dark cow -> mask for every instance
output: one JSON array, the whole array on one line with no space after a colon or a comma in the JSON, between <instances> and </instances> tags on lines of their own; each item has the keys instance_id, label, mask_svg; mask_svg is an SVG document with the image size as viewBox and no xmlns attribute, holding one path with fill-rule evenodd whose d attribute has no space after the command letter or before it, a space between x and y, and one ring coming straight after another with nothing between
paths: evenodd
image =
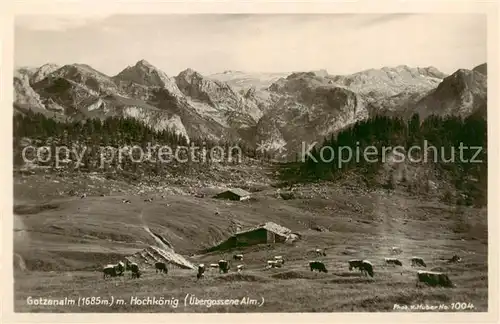
<instances>
[{"instance_id":1,"label":"dark cow","mask_svg":"<svg viewBox=\"0 0 500 324\"><path fill-rule=\"evenodd\" d=\"M424 271L421 270L417 272L417 285L418 287L419 283L424 283L430 286L439 286L446 287L450 288L455 286L446 274L440 272L436 272Z\"/></svg>"},{"instance_id":2,"label":"dark cow","mask_svg":"<svg viewBox=\"0 0 500 324\"><path fill-rule=\"evenodd\" d=\"M201 264L198 266L197 279L200 279L204 277L205 268L204 264Z\"/></svg>"},{"instance_id":3,"label":"dark cow","mask_svg":"<svg viewBox=\"0 0 500 324\"><path fill-rule=\"evenodd\" d=\"M243 259L243 255L241 254L237 254L233 256L234 261L235 260L239 260L242 261Z\"/></svg>"},{"instance_id":4,"label":"dark cow","mask_svg":"<svg viewBox=\"0 0 500 324\"><path fill-rule=\"evenodd\" d=\"M225 260L221 260L218 262L219 268L219 272L222 273L228 273L230 267L229 263Z\"/></svg>"},{"instance_id":5,"label":"dark cow","mask_svg":"<svg viewBox=\"0 0 500 324\"><path fill-rule=\"evenodd\" d=\"M130 265L131 263L129 259L126 259L125 264L125 271L130 271Z\"/></svg>"},{"instance_id":6,"label":"dark cow","mask_svg":"<svg viewBox=\"0 0 500 324\"><path fill-rule=\"evenodd\" d=\"M353 259L348 261L349 266L349 270L352 271L353 269L357 269L362 272L361 273L366 275L367 274L373 277L374 273L373 270L373 266L370 261L358 259Z\"/></svg>"},{"instance_id":7,"label":"dark cow","mask_svg":"<svg viewBox=\"0 0 500 324\"><path fill-rule=\"evenodd\" d=\"M156 262L155 265L155 269L157 274L158 272L167 274L168 273L168 269L166 263L164 262Z\"/></svg>"},{"instance_id":8,"label":"dark cow","mask_svg":"<svg viewBox=\"0 0 500 324\"><path fill-rule=\"evenodd\" d=\"M119 262L115 265L114 266L116 270L117 275L122 276L123 276L125 269L125 264L121 261Z\"/></svg>"},{"instance_id":9,"label":"dark cow","mask_svg":"<svg viewBox=\"0 0 500 324\"><path fill-rule=\"evenodd\" d=\"M399 260L395 258L385 258L385 263L389 265L393 265L402 266L402 262Z\"/></svg>"},{"instance_id":10,"label":"dark cow","mask_svg":"<svg viewBox=\"0 0 500 324\"><path fill-rule=\"evenodd\" d=\"M318 270L319 272L323 272L328 273L328 271L325 266L323 262L317 261L311 261L310 260L309 265L311 271Z\"/></svg>"},{"instance_id":11,"label":"dark cow","mask_svg":"<svg viewBox=\"0 0 500 324\"><path fill-rule=\"evenodd\" d=\"M422 258L418 257L412 257L411 260L411 265L412 267L419 266L426 267L426 264Z\"/></svg>"},{"instance_id":12,"label":"dark cow","mask_svg":"<svg viewBox=\"0 0 500 324\"><path fill-rule=\"evenodd\" d=\"M371 262L367 260L363 260L360 267L361 273L365 275L365 276L368 275L371 277L375 276L374 275L374 272L372 263Z\"/></svg>"},{"instance_id":13,"label":"dark cow","mask_svg":"<svg viewBox=\"0 0 500 324\"><path fill-rule=\"evenodd\" d=\"M141 274L140 270L137 264L138 263L130 263L129 268L131 272L131 278L139 278Z\"/></svg>"},{"instance_id":14,"label":"dark cow","mask_svg":"<svg viewBox=\"0 0 500 324\"><path fill-rule=\"evenodd\" d=\"M104 279L108 277L114 277L118 276L115 265L108 265L104 267L103 270Z\"/></svg>"},{"instance_id":15,"label":"dark cow","mask_svg":"<svg viewBox=\"0 0 500 324\"><path fill-rule=\"evenodd\" d=\"M459 256L455 255L450 259L446 261L449 263L457 263L462 261L462 260Z\"/></svg>"},{"instance_id":16,"label":"dark cow","mask_svg":"<svg viewBox=\"0 0 500 324\"><path fill-rule=\"evenodd\" d=\"M363 260L359 259L353 259L348 261L349 267L349 271L353 271L351 270L358 268L356 269L361 270L361 268Z\"/></svg>"}]
</instances>

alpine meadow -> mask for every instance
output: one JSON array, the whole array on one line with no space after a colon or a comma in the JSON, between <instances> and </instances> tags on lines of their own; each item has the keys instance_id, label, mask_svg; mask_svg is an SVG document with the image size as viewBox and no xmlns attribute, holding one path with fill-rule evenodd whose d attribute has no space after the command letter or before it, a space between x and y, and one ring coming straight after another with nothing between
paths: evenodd
<instances>
[{"instance_id":1,"label":"alpine meadow","mask_svg":"<svg viewBox=\"0 0 500 324\"><path fill-rule=\"evenodd\" d=\"M27 313L242 312L488 312L488 177L486 15L465 14L351 14L299 14L114 15L58 25L59 17L39 15L33 17L16 16L13 119L14 239L14 311ZM43 21L53 18L51 30Z\"/></svg>"}]
</instances>

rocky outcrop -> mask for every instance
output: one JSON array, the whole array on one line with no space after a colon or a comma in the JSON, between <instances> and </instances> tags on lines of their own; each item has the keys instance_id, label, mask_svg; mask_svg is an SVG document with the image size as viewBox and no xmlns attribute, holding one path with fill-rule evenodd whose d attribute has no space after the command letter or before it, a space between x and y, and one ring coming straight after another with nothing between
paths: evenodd
<instances>
[{"instance_id":1,"label":"rocky outcrop","mask_svg":"<svg viewBox=\"0 0 500 324\"><path fill-rule=\"evenodd\" d=\"M43 65L34 71L30 78L30 83L33 84L38 82L42 80L50 74L55 71L59 69L60 67L59 65L51 63L48 63Z\"/></svg>"},{"instance_id":2,"label":"rocky outcrop","mask_svg":"<svg viewBox=\"0 0 500 324\"><path fill-rule=\"evenodd\" d=\"M160 130L168 129L173 132L184 137L189 141L189 136L184 126L180 117L176 114L170 115L163 111L159 110L153 111L146 109L142 107L132 106L128 106L123 108L123 117L130 117L135 119L140 120L150 127L155 130L162 131Z\"/></svg>"},{"instance_id":3,"label":"rocky outcrop","mask_svg":"<svg viewBox=\"0 0 500 324\"><path fill-rule=\"evenodd\" d=\"M175 78L178 86L184 95L195 101L205 104L217 110L218 112L225 113L237 112L241 114L248 114L256 123L262 114L257 104L251 95L243 96L237 92L226 83L206 78L192 69L188 69L183 71ZM207 111L211 109L208 107Z\"/></svg>"},{"instance_id":4,"label":"rocky outcrop","mask_svg":"<svg viewBox=\"0 0 500 324\"><path fill-rule=\"evenodd\" d=\"M116 81L122 81L129 82L148 87L158 87L163 88L170 92L173 97L183 97L175 82L175 79L170 77L162 71L144 60L139 60L134 66L130 66L126 68L113 78Z\"/></svg>"},{"instance_id":5,"label":"rocky outcrop","mask_svg":"<svg viewBox=\"0 0 500 324\"><path fill-rule=\"evenodd\" d=\"M482 74L487 75L487 63L483 63L483 64L477 66L473 68L473 71L478 72Z\"/></svg>"},{"instance_id":6,"label":"rocky outcrop","mask_svg":"<svg viewBox=\"0 0 500 324\"><path fill-rule=\"evenodd\" d=\"M80 88L83 88L95 95L113 94L120 93L116 85L110 77L100 72L85 64L73 64L71 65L66 65L59 69L51 73L43 80L34 84L34 87L45 80L57 79L58 78L67 80L79 85Z\"/></svg>"},{"instance_id":7,"label":"rocky outcrop","mask_svg":"<svg viewBox=\"0 0 500 324\"><path fill-rule=\"evenodd\" d=\"M177 267L185 269L195 269L194 265L183 257L182 255L175 253L174 249L168 248L162 248L151 246L143 250L135 253L125 258L130 262L134 262L138 264L140 269L149 268L154 269L156 262L164 262L168 265L174 265Z\"/></svg>"},{"instance_id":8,"label":"rocky outcrop","mask_svg":"<svg viewBox=\"0 0 500 324\"><path fill-rule=\"evenodd\" d=\"M13 87L14 85L14 105L33 108L34 109L41 109L45 110L45 107L41 99L39 94L31 87L30 82L30 75L25 71L15 71L14 74Z\"/></svg>"},{"instance_id":9,"label":"rocky outcrop","mask_svg":"<svg viewBox=\"0 0 500 324\"><path fill-rule=\"evenodd\" d=\"M474 113L482 107L486 107L487 99L487 76L477 71L460 69L443 80L436 89L431 91L406 112L407 116L414 113L419 113L422 119L432 114L433 115L458 115L465 117Z\"/></svg>"},{"instance_id":10,"label":"rocky outcrop","mask_svg":"<svg viewBox=\"0 0 500 324\"><path fill-rule=\"evenodd\" d=\"M446 75L433 67L421 68L411 68L405 65L401 65L396 67L384 67L381 69L371 69L344 76L333 76L329 78L333 83L347 88L358 93L364 97L366 101L371 102L387 97L394 96L404 92L420 93L428 91L436 87Z\"/></svg>"},{"instance_id":11,"label":"rocky outcrop","mask_svg":"<svg viewBox=\"0 0 500 324\"><path fill-rule=\"evenodd\" d=\"M266 148L272 151L277 150L287 152L281 152L283 156L293 157L296 152L300 152L303 146L307 147L314 142L321 142L323 138L355 122L368 118L368 111L360 96L354 92L347 89L329 84L327 80L311 72L306 73L294 73L286 79L281 79L270 87L272 91L281 93L283 97L262 117L257 126L257 142L262 144Z\"/></svg>"},{"instance_id":12,"label":"rocky outcrop","mask_svg":"<svg viewBox=\"0 0 500 324\"><path fill-rule=\"evenodd\" d=\"M251 88L255 88L260 91L268 88L271 84L275 82L280 78L286 77L290 73L247 73L240 71L232 71L228 70L221 73L213 74L208 76L208 78L219 81L224 82L228 84L233 88L237 90L243 90L245 91Z\"/></svg>"}]
</instances>

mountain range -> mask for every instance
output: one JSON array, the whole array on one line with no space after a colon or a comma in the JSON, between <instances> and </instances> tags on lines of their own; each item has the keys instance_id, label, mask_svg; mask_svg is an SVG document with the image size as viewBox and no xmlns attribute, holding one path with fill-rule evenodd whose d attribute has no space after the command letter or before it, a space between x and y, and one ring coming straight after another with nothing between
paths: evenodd
<instances>
[{"instance_id":1,"label":"mountain range","mask_svg":"<svg viewBox=\"0 0 500 324\"><path fill-rule=\"evenodd\" d=\"M135 118L156 130L168 129L189 139L200 138L218 141L241 141L252 148L261 145L271 151L278 151L285 156L289 156L300 150L301 143L317 141L359 121L378 115L385 115L408 118L417 113L423 118L432 115L458 115L464 117L477 114L486 119L487 85L487 63L468 69L460 69L449 76L433 67L409 67L404 65L371 69L348 75L331 75L326 70L285 73L247 73L240 71L229 71L205 76L191 69L187 69L172 77L143 59L133 65L127 67L115 76L108 76L85 64L56 65L48 64L35 68L18 68L14 75L14 113L23 113L29 110L39 112L62 121L68 121L115 116Z\"/></svg>"}]
</instances>

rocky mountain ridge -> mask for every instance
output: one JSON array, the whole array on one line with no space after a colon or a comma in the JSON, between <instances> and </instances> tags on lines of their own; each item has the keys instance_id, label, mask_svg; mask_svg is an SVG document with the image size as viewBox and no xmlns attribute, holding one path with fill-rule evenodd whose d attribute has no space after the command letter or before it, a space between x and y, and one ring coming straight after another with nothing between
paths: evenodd
<instances>
[{"instance_id":1,"label":"rocky mountain ridge","mask_svg":"<svg viewBox=\"0 0 500 324\"><path fill-rule=\"evenodd\" d=\"M136 118L156 130L168 129L188 138L204 138L213 140L242 141L251 146L261 145L271 151L278 151L284 156L289 156L300 150L301 143L318 141L358 121L377 115L389 115L407 118L416 113L424 117L431 115L459 115L465 117L478 112L486 118L487 82L486 63L469 70L463 68L448 76L433 67L415 68L402 65L390 68L371 69L348 75L331 75L326 70L277 74L249 74L239 71L228 71L206 77L191 69L186 69L173 78L143 59L127 67L115 76L108 76L84 64L59 65L47 64L37 68L24 68L14 71L14 109L17 114L29 109L62 119L72 120L118 116Z\"/></svg>"}]
</instances>

